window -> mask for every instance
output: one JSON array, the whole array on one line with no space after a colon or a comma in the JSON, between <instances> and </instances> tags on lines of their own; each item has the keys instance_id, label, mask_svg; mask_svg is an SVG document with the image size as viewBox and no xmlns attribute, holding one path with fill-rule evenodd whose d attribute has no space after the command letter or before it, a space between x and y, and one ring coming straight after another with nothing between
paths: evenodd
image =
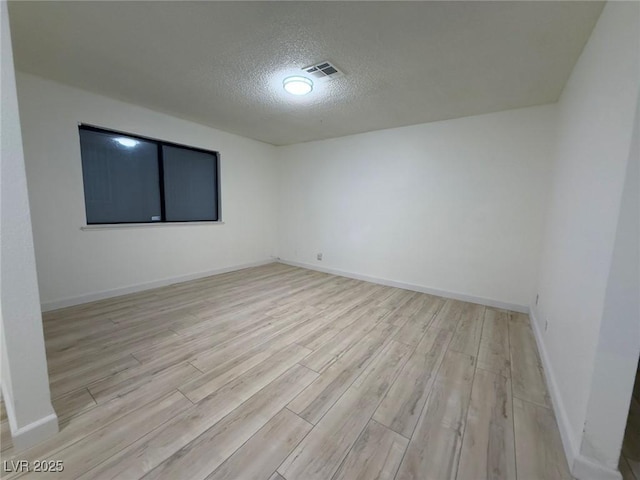
<instances>
[{"instance_id":1,"label":"window","mask_svg":"<svg viewBox=\"0 0 640 480\"><path fill-rule=\"evenodd\" d=\"M219 221L219 196L218 153L82 125L79 128L87 224L147 223L172 222Z\"/></svg>"}]
</instances>

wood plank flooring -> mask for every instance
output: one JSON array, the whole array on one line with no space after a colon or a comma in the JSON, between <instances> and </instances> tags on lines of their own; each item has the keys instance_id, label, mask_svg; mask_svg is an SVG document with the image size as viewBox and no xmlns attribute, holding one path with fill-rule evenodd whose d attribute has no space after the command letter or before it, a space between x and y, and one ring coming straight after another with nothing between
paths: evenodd
<instances>
[{"instance_id":1,"label":"wood plank flooring","mask_svg":"<svg viewBox=\"0 0 640 480\"><path fill-rule=\"evenodd\" d=\"M52 479L322 480L497 479L548 480L570 478L528 316L515 313L277 264L271 264L47 313L44 324L52 397L62 428L56 437L21 453L12 448L4 409L0 421L2 460L63 460L64 471L45 475ZM4 472L2 478L31 478L43 474Z\"/></svg>"}]
</instances>

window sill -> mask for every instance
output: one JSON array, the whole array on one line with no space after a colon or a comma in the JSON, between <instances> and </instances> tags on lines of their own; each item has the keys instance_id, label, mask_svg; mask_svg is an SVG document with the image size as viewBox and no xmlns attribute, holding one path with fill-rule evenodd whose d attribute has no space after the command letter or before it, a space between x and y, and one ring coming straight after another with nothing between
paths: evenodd
<instances>
[{"instance_id":1,"label":"window sill","mask_svg":"<svg viewBox=\"0 0 640 480\"><path fill-rule=\"evenodd\" d=\"M117 229L146 228L155 228L162 227L160 228L177 227L192 226L215 225L223 225L226 223L222 221L201 221L199 222L168 222L146 223L109 224L85 225L80 227L80 230L87 231Z\"/></svg>"}]
</instances>

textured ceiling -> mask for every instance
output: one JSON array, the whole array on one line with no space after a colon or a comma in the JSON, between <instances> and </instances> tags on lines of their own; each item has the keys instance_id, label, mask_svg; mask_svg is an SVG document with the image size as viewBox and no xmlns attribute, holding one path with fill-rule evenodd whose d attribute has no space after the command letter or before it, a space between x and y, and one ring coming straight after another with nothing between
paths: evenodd
<instances>
[{"instance_id":1,"label":"textured ceiling","mask_svg":"<svg viewBox=\"0 0 640 480\"><path fill-rule=\"evenodd\" d=\"M281 145L546 103L556 101L602 9L602 2L113 2L26 2L11 2L10 13L16 64L18 69L276 145ZM316 86L310 95L296 99L282 90L282 79L303 67L328 59L345 73L344 77Z\"/></svg>"}]
</instances>

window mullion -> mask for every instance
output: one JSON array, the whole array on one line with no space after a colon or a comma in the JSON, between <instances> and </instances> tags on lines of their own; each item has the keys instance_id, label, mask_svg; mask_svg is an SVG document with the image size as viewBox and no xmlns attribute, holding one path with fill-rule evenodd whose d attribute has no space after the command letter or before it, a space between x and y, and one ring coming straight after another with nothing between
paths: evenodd
<instances>
[{"instance_id":1,"label":"window mullion","mask_svg":"<svg viewBox=\"0 0 640 480\"><path fill-rule=\"evenodd\" d=\"M160 195L161 215L161 222L166 222L165 192L164 171L163 152L163 148L161 143L157 143L158 149L158 160L159 182Z\"/></svg>"}]
</instances>

